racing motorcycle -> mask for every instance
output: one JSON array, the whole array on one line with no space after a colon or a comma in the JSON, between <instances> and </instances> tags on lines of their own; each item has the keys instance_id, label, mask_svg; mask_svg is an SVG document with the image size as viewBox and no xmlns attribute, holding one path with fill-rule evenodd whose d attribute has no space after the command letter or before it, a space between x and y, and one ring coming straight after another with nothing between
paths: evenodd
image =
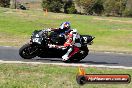
<instances>
[{"instance_id":1,"label":"racing motorcycle","mask_svg":"<svg viewBox=\"0 0 132 88\"><path fill-rule=\"evenodd\" d=\"M63 49L61 48L50 48L48 45L48 44L63 45L66 40L64 35L59 35L61 34L56 31L52 31L50 32L47 30L35 30L32 34L31 39L30 37L30 42L22 46L19 50L19 54L22 58L27 59L31 59L37 56L41 58L60 58L67 52L68 48ZM89 51L88 47L87 46L87 45L91 45L93 42L94 37L90 35L81 35L81 43L82 41L80 51L74 55L66 61L64 62L78 62L83 59L88 55Z\"/></svg>"}]
</instances>

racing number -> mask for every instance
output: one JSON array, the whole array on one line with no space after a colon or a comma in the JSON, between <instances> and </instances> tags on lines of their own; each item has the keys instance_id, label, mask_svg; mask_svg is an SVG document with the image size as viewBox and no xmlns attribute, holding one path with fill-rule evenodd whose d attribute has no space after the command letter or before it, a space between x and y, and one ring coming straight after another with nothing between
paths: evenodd
<instances>
[{"instance_id":1,"label":"racing number","mask_svg":"<svg viewBox=\"0 0 132 88\"><path fill-rule=\"evenodd\" d=\"M84 43L87 43L87 37L83 37L84 39Z\"/></svg>"}]
</instances>

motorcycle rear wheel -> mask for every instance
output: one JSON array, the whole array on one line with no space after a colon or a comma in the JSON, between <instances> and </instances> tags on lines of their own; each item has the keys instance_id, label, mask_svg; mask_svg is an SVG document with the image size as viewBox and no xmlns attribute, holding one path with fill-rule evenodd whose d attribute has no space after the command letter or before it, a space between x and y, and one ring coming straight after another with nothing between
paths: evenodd
<instances>
[{"instance_id":1,"label":"motorcycle rear wheel","mask_svg":"<svg viewBox=\"0 0 132 88\"><path fill-rule=\"evenodd\" d=\"M87 56L89 52L89 50L87 46L85 46L80 49L85 52L82 54L78 53L74 55L70 58L67 60L62 62L69 63L78 63L79 62Z\"/></svg>"}]
</instances>

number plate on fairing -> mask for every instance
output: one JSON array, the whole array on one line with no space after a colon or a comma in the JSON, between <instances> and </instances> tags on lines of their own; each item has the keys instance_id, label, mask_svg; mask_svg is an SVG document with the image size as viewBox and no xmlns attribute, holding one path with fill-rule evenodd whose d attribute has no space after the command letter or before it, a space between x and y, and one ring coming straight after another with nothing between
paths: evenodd
<instances>
[{"instance_id":1,"label":"number plate on fairing","mask_svg":"<svg viewBox=\"0 0 132 88\"><path fill-rule=\"evenodd\" d=\"M83 37L84 41L84 43L85 43L89 42L87 40L88 38L87 37Z\"/></svg>"},{"instance_id":2,"label":"number plate on fairing","mask_svg":"<svg viewBox=\"0 0 132 88\"><path fill-rule=\"evenodd\" d=\"M33 38L32 41L37 43L41 44L42 39L40 38Z\"/></svg>"}]
</instances>

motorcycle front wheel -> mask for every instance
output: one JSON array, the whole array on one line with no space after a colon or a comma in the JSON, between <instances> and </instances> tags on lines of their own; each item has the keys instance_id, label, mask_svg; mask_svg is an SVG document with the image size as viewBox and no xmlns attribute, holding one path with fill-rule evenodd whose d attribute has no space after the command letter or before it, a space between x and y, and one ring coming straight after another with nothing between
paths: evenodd
<instances>
[{"instance_id":1,"label":"motorcycle front wheel","mask_svg":"<svg viewBox=\"0 0 132 88\"><path fill-rule=\"evenodd\" d=\"M35 55L38 53L36 53L38 49L36 48L38 47L28 44L26 44L22 46L19 50L19 54L22 58L27 59L31 59L37 56Z\"/></svg>"}]
</instances>

